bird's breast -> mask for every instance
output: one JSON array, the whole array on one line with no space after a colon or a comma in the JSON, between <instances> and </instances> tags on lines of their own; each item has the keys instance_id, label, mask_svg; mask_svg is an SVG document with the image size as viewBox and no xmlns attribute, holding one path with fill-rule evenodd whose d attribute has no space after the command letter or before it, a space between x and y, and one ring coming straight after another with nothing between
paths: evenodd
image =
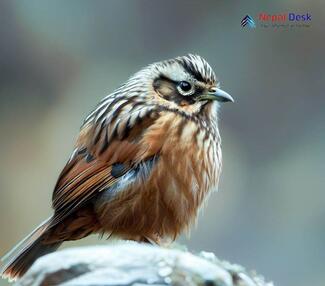
<instances>
[{"instance_id":1,"label":"bird's breast","mask_svg":"<svg viewBox=\"0 0 325 286\"><path fill-rule=\"evenodd\" d=\"M157 213L161 212L161 218L166 217L171 217L173 222L178 222L180 228L185 228L194 220L199 209L210 191L217 186L221 167L221 155L220 138L216 125L204 124L201 122L193 120L171 113L164 116L156 122L156 126L152 126L144 138L149 146L159 146L159 159L150 177L147 181L143 194L154 194L152 203L159 202Z\"/></svg>"},{"instance_id":2,"label":"bird's breast","mask_svg":"<svg viewBox=\"0 0 325 286\"><path fill-rule=\"evenodd\" d=\"M210 190L217 186L221 164L221 154L219 137L208 129L194 121L170 113L158 119L145 133L140 144L147 146L144 156L157 155L157 159L152 167L148 176L144 179L135 180L122 191L111 201L104 204L100 201L100 212L105 222L110 222L108 228L121 229L126 232L143 233L148 236L154 233L161 237L175 237L194 220L201 205Z\"/></svg>"},{"instance_id":3,"label":"bird's breast","mask_svg":"<svg viewBox=\"0 0 325 286\"><path fill-rule=\"evenodd\" d=\"M208 192L212 189L217 186L221 167L221 154L220 139L217 127L209 124L202 124L202 122L188 119L177 115L170 115L165 120L170 123L165 125L165 134L160 136L163 140L160 153L161 155L160 166L156 169L159 173L157 177L161 180L168 182L168 187L163 191L165 196L172 200L178 201L180 196L185 196L193 208L199 207Z\"/></svg>"}]
</instances>

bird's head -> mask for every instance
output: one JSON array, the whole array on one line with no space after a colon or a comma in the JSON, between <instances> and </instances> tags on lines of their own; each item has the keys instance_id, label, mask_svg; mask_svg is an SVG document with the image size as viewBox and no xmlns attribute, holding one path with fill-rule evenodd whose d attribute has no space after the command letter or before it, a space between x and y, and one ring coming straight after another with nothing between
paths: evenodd
<instances>
[{"instance_id":1,"label":"bird's head","mask_svg":"<svg viewBox=\"0 0 325 286\"><path fill-rule=\"evenodd\" d=\"M227 93L220 89L219 85L214 72L208 63L201 56L189 54L185 56L172 59L160 62L154 63L143 69L132 77L129 82L131 82L145 85L145 92L141 95L151 102L170 109L175 109L190 115L194 115L201 112L206 107L216 105L221 102L234 101L232 97Z\"/></svg>"},{"instance_id":2,"label":"bird's head","mask_svg":"<svg viewBox=\"0 0 325 286\"><path fill-rule=\"evenodd\" d=\"M93 122L103 124L115 121L118 117L129 118L127 123L129 127L135 123L136 119L140 120L153 111L162 110L167 110L181 114L187 117L195 117L201 115L206 115L210 119L217 118L217 110L220 102L233 102L233 98L227 93L220 89L219 85L214 72L208 63L201 56L189 54L185 56L154 63L142 69L133 76L112 93L105 97L89 115L85 120L83 126L87 126Z\"/></svg>"}]
</instances>

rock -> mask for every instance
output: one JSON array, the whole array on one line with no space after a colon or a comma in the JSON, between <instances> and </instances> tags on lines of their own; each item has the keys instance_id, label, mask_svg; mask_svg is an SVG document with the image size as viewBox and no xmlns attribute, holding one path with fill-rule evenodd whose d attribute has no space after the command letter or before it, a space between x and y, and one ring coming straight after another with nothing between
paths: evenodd
<instances>
[{"instance_id":1,"label":"rock","mask_svg":"<svg viewBox=\"0 0 325 286\"><path fill-rule=\"evenodd\" d=\"M44 256L38 259L29 270L16 284L20 286L38 286L53 285L72 286L97 285L114 286L121 285L136 286L153 285L157 286L168 285L183 285L190 286L194 285L217 286L272 286L274 283L266 283L263 278L253 273L247 273L243 267L218 260L213 253L203 252L197 256L183 250L167 248L132 242L125 242L104 246L97 246L67 249Z\"/></svg>"}]
</instances>

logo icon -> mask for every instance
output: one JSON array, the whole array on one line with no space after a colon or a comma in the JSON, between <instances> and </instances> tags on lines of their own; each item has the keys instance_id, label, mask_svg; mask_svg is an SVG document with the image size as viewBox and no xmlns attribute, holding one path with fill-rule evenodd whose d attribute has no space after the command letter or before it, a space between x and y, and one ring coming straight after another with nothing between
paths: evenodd
<instances>
[{"instance_id":1,"label":"logo icon","mask_svg":"<svg viewBox=\"0 0 325 286\"><path fill-rule=\"evenodd\" d=\"M241 21L241 25L242 27L246 27L246 26L250 28L254 28L256 27L254 19L249 15L246 15Z\"/></svg>"}]
</instances>

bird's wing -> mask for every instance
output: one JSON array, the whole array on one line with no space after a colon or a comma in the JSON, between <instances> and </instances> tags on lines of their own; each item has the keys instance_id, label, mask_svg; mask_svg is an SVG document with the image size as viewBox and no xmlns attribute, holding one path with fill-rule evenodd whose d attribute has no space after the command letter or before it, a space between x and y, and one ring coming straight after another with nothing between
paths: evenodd
<instances>
[{"instance_id":1,"label":"bird's wing","mask_svg":"<svg viewBox=\"0 0 325 286\"><path fill-rule=\"evenodd\" d=\"M83 126L76 144L76 148L67 164L61 173L58 180L53 193L52 202L55 212L52 225L59 223L69 214L74 211L101 191L107 190L119 181L126 173L131 171L135 174L139 173L139 166L144 165L152 167L152 163L146 165L146 161L151 162L153 157L157 156L160 151L151 149L148 153L148 147L141 140L145 131L155 120L155 116L144 116L140 109L140 113L131 112L127 114L120 114L120 116L104 124L100 121L93 120L84 126Z\"/></svg>"}]
</instances>

